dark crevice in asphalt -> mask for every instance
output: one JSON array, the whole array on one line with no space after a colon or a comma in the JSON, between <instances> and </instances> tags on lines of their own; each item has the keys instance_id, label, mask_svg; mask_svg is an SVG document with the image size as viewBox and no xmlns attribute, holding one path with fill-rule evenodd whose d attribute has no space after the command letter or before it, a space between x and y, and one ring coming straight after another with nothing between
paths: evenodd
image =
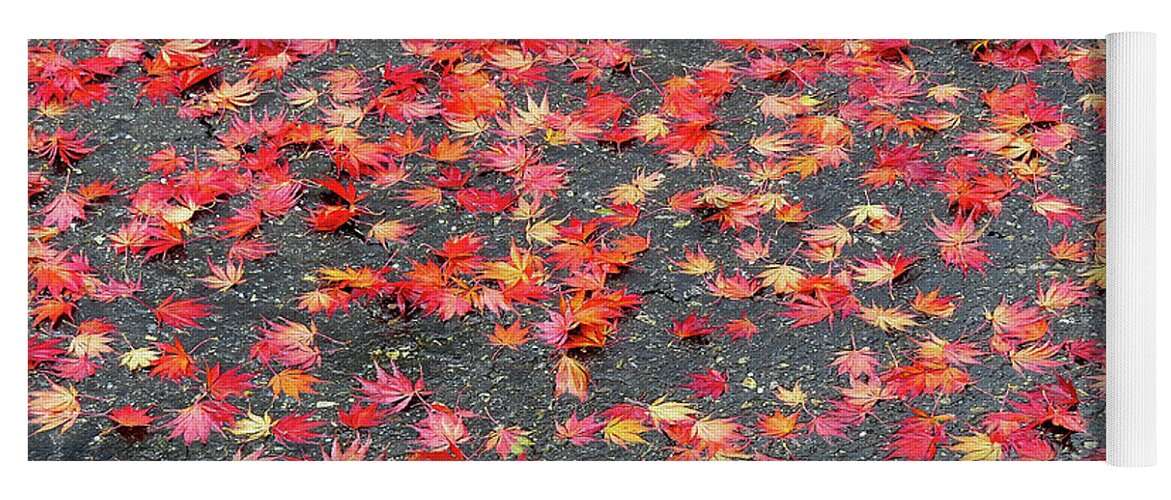
<instances>
[{"instance_id":1,"label":"dark crevice in asphalt","mask_svg":"<svg viewBox=\"0 0 1171 500\"><path fill-rule=\"evenodd\" d=\"M642 290L634 292L643 296L654 295L660 296L669 301L676 304L686 302L686 299L679 299L670 294L670 290L657 288L652 289Z\"/></svg>"},{"instance_id":2,"label":"dark crevice in asphalt","mask_svg":"<svg viewBox=\"0 0 1171 500\"><path fill-rule=\"evenodd\" d=\"M203 127L205 134L207 138L218 142L216 134L215 126L208 118L204 117L198 119L198 123Z\"/></svg>"}]
</instances>

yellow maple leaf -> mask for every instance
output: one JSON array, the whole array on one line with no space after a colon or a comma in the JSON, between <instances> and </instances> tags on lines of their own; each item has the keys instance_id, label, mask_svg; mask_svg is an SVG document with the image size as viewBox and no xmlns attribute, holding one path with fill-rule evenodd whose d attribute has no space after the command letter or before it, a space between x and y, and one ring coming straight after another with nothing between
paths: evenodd
<instances>
[{"instance_id":1,"label":"yellow maple leaf","mask_svg":"<svg viewBox=\"0 0 1171 500\"><path fill-rule=\"evenodd\" d=\"M804 179L816 173L821 169L822 164L816 157L807 155L800 155L785 159L782 163L785 167L785 173L795 173L799 174L800 178Z\"/></svg>"},{"instance_id":2,"label":"yellow maple leaf","mask_svg":"<svg viewBox=\"0 0 1171 500\"><path fill-rule=\"evenodd\" d=\"M855 240L851 233L849 228L835 222L834 224L821 226L811 229L802 231L803 235L802 239L807 242L825 246L841 247L853 244Z\"/></svg>"},{"instance_id":3,"label":"yellow maple leaf","mask_svg":"<svg viewBox=\"0 0 1171 500\"><path fill-rule=\"evenodd\" d=\"M366 137L353 128L349 127L340 126L338 127L331 127L326 130L325 135L327 140L334 145L350 147L352 146L361 147L361 141Z\"/></svg>"},{"instance_id":4,"label":"yellow maple leaf","mask_svg":"<svg viewBox=\"0 0 1171 500\"><path fill-rule=\"evenodd\" d=\"M1083 283L1087 286L1095 285L1103 289L1107 288L1106 287L1107 271L1105 263L1099 263L1092 266L1078 275L1085 278Z\"/></svg>"},{"instance_id":5,"label":"yellow maple leaf","mask_svg":"<svg viewBox=\"0 0 1171 500\"><path fill-rule=\"evenodd\" d=\"M769 156L791 151L793 151L794 140L785 138L785 132L771 132L771 131L758 136L753 136L749 143L752 148L762 155Z\"/></svg>"},{"instance_id":6,"label":"yellow maple leaf","mask_svg":"<svg viewBox=\"0 0 1171 500\"><path fill-rule=\"evenodd\" d=\"M606 198L611 200L619 204L637 205L643 202L648 194L658 188L667 177L660 172L656 171L651 173L639 172L630 183L625 184L621 184L613 188Z\"/></svg>"},{"instance_id":7,"label":"yellow maple leaf","mask_svg":"<svg viewBox=\"0 0 1171 500\"><path fill-rule=\"evenodd\" d=\"M526 228L526 240L533 241L548 245L560 238L560 234L556 227L566 219L552 220L547 218L541 221L533 223Z\"/></svg>"},{"instance_id":8,"label":"yellow maple leaf","mask_svg":"<svg viewBox=\"0 0 1171 500\"><path fill-rule=\"evenodd\" d=\"M529 282L539 283L545 279L544 261L530 252L513 244L510 250L510 255L508 261L496 261L486 263L483 270L479 273L480 278L497 280L510 287L523 280Z\"/></svg>"},{"instance_id":9,"label":"yellow maple leaf","mask_svg":"<svg viewBox=\"0 0 1171 500\"><path fill-rule=\"evenodd\" d=\"M632 128L639 133L640 137L646 142L650 142L660 137L665 137L671 132L662 118L655 114L649 113L639 116Z\"/></svg>"},{"instance_id":10,"label":"yellow maple leaf","mask_svg":"<svg viewBox=\"0 0 1171 500\"><path fill-rule=\"evenodd\" d=\"M263 416L259 416L249 411L247 414L235 422L227 429L234 435L243 439L242 441L247 442L263 438L271 434L271 429L274 423L273 419L266 412Z\"/></svg>"},{"instance_id":11,"label":"yellow maple leaf","mask_svg":"<svg viewBox=\"0 0 1171 500\"><path fill-rule=\"evenodd\" d=\"M743 427L735 421L735 417L725 418L714 418L709 416L696 421L692 427L692 436L699 442L698 449L707 451L710 458L717 459L740 458L748 458L747 454L741 453L735 443L743 438L739 431Z\"/></svg>"},{"instance_id":12,"label":"yellow maple leaf","mask_svg":"<svg viewBox=\"0 0 1171 500\"><path fill-rule=\"evenodd\" d=\"M672 424L693 419L698 412L687 403L666 401L666 396L664 396L647 406L647 410L656 426L662 423Z\"/></svg>"},{"instance_id":13,"label":"yellow maple leaf","mask_svg":"<svg viewBox=\"0 0 1171 500\"><path fill-rule=\"evenodd\" d=\"M540 104L536 103L530 95L526 95L527 101L527 109L523 110L518 109L517 114L524 122L530 126L534 126L543 125L551 114L547 95L543 97Z\"/></svg>"},{"instance_id":14,"label":"yellow maple leaf","mask_svg":"<svg viewBox=\"0 0 1171 500\"><path fill-rule=\"evenodd\" d=\"M482 119L478 119L467 121L450 121L444 122L451 133L451 137L458 138L464 138L473 136L477 136L487 131L491 127L488 123Z\"/></svg>"},{"instance_id":15,"label":"yellow maple leaf","mask_svg":"<svg viewBox=\"0 0 1171 500\"><path fill-rule=\"evenodd\" d=\"M854 279L859 282L877 284L889 284L895 277L895 268L890 262L880 261L873 265L851 266L856 273Z\"/></svg>"},{"instance_id":16,"label":"yellow maple leaf","mask_svg":"<svg viewBox=\"0 0 1171 500\"><path fill-rule=\"evenodd\" d=\"M962 453L960 460L965 461L993 461L1000 460L1003 456L1003 449L1001 444L992 441L989 435L981 433L977 433L972 436L956 436L957 443L949 447L950 450L958 453Z\"/></svg>"},{"instance_id":17,"label":"yellow maple leaf","mask_svg":"<svg viewBox=\"0 0 1171 500\"><path fill-rule=\"evenodd\" d=\"M893 330L901 332L907 331L908 328L920 325L914 319L914 315L903 310L898 306L889 308L874 306L869 307L863 306L858 316L867 323L880 329L884 332L889 333Z\"/></svg>"},{"instance_id":18,"label":"yellow maple leaf","mask_svg":"<svg viewBox=\"0 0 1171 500\"><path fill-rule=\"evenodd\" d=\"M96 358L104 354L114 352L114 350L107 345L113 340L102 335L87 333L80 333L73 338L68 345L67 352L70 356Z\"/></svg>"},{"instance_id":19,"label":"yellow maple leaf","mask_svg":"<svg viewBox=\"0 0 1171 500\"><path fill-rule=\"evenodd\" d=\"M67 387L51 382L47 390L29 391L28 410L31 424L40 426L33 434L57 428L62 433L72 427L81 413L81 407L78 398L78 392L73 386Z\"/></svg>"},{"instance_id":20,"label":"yellow maple leaf","mask_svg":"<svg viewBox=\"0 0 1171 500\"><path fill-rule=\"evenodd\" d=\"M968 89L950 83L935 86L927 90L927 96L933 99L938 103L949 103L954 104L957 99L965 99L964 94Z\"/></svg>"},{"instance_id":21,"label":"yellow maple leaf","mask_svg":"<svg viewBox=\"0 0 1171 500\"><path fill-rule=\"evenodd\" d=\"M763 287L767 287L771 286L776 294L785 294L794 292L799 289L798 284L801 279L804 278L804 273L798 268L783 264L773 264L768 266L756 276L761 279L761 283Z\"/></svg>"},{"instance_id":22,"label":"yellow maple leaf","mask_svg":"<svg viewBox=\"0 0 1171 500\"><path fill-rule=\"evenodd\" d=\"M603 430L603 437L607 442L621 447L625 449L628 444L644 444L648 443L641 437L641 433L650 430L637 420L618 417L609 421Z\"/></svg>"},{"instance_id":23,"label":"yellow maple leaf","mask_svg":"<svg viewBox=\"0 0 1171 500\"><path fill-rule=\"evenodd\" d=\"M879 204L880 205L869 204L854 206L846 217L852 217L854 227L863 223L888 218L893 216L885 205Z\"/></svg>"},{"instance_id":24,"label":"yellow maple leaf","mask_svg":"<svg viewBox=\"0 0 1171 500\"><path fill-rule=\"evenodd\" d=\"M1100 114L1104 112L1106 101L1106 95L1099 93L1087 93L1079 98L1076 102L1082 105L1084 112L1096 111Z\"/></svg>"},{"instance_id":25,"label":"yellow maple leaf","mask_svg":"<svg viewBox=\"0 0 1171 500\"><path fill-rule=\"evenodd\" d=\"M310 107L316 105L321 94L319 90L294 87L293 91L284 94L290 106L304 108Z\"/></svg>"},{"instance_id":26,"label":"yellow maple leaf","mask_svg":"<svg viewBox=\"0 0 1171 500\"><path fill-rule=\"evenodd\" d=\"M147 367L149 366L160 357L160 353L148 348L137 348L126 352L120 358L119 364L126 367L132 371Z\"/></svg>"},{"instance_id":27,"label":"yellow maple leaf","mask_svg":"<svg viewBox=\"0 0 1171 500\"><path fill-rule=\"evenodd\" d=\"M787 405L792 406L804 406L808 400L807 394L802 389L799 381L794 383L792 390L788 390L778 384L774 390L774 396Z\"/></svg>"},{"instance_id":28,"label":"yellow maple leaf","mask_svg":"<svg viewBox=\"0 0 1171 500\"><path fill-rule=\"evenodd\" d=\"M317 271L319 280L335 283L341 286L355 288L367 288L378 283L380 279L373 270L367 267L357 268L346 267L345 269L333 268L324 268Z\"/></svg>"}]
</instances>

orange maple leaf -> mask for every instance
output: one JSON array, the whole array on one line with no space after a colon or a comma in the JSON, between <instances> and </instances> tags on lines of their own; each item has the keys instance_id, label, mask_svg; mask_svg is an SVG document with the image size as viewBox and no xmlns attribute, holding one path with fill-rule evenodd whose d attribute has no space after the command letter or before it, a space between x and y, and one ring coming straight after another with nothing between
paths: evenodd
<instances>
[{"instance_id":1,"label":"orange maple leaf","mask_svg":"<svg viewBox=\"0 0 1171 500\"><path fill-rule=\"evenodd\" d=\"M526 344L529 338L530 329L527 327L521 328L519 318L507 327L497 324L494 327L494 331L489 337L489 345L505 347L509 348L515 351L520 346Z\"/></svg>"},{"instance_id":2,"label":"orange maple leaf","mask_svg":"<svg viewBox=\"0 0 1171 500\"><path fill-rule=\"evenodd\" d=\"M1037 344L1032 346L1013 351L1009 356L1012 366L1019 374L1026 370L1041 373L1049 373L1052 369L1060 366L1064 364L1063 362L1050 359L1062 350L1062 344Z\"/></svg>"},{"instance_id":3,"label":"orange maple leaf","mask_svg":"<svg viewBox=\"0 0 1171 500\"><path fill-rule=\"evenodd\" d=\"M790 415L785 415L779 409L768 415L762 415L758 417L757 426L763 431L764 435L777 439L785 439L791 437L800 427L798 421L800 414L798 411Z\"/></svg>"},{"instance_id":4,"label":"orange maple leaf","mask_svg":"<svg viewBox=\"0 0 1171 500\"><path fill-rule=\"evenodd\" d=\"M318 394L312 385L323 381L301 369L291 368L285 368L270 379L267 385L273 392L274 399L278 397L283 393L288 395L299 402L301 394Z\"/></svg>"},{"instance_id":5,"label":"orange maple leaf","mask_svg":"<svg viewBox=\"0 0 1171 500\"><path fill-rule=\"evenodd\" d=\"M921 291L917 291L917 295L910 303L911 307L915 310L926 315L941 318L948 318L955 314L957 307L954 301L959 297L953 296L940 296L941 290L938 288L924 295Z\"/></svg>"},{"instance_id":6,"label":"orange maple leaf","mask_svg":"<svg viewBox=\"0 0 1171 500\"><path fill-rule=\"evenodd\" d=\"M417 226L405 223L401 220L390 220L384 219L372 225L367 234L367 238L375 240L385 247L389 241L401 243L405 242L405 238L415 232Z\"/></svg>"},{"instance_id":7,"label":"orange maple leaf","mask_svg":"<svg viewBox=\"0 0 1171 500\"><path fill-rule=\"evenodd\" d=\"M584 402L587 398L587 389L590 379L589 372L585 365L564 353L555 364L555 382L554 399L564 394L570 394Z\"/></svg>"},{"instance_id":8,"label":"orange maple leaf","mask_svg":"<svg viewBox=\"0 0 1171 500\"><path fill-rule=\"evenodd\" d=\"M451 141L448 137L443 137L440 141L432 146L427 157L439 162L452 163L466 158L467 154L471 147L466 140Z\"/></svg>"}]
</instances>

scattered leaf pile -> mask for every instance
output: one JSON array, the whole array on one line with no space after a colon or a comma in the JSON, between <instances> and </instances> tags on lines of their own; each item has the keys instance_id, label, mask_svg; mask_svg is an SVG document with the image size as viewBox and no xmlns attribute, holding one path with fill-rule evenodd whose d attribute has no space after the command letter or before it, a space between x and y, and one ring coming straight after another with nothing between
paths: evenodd
<instances>
[{"instance_id":1,"label":"scattered leaf pile","mask_svg":"<svg viewBox=\"0 0 1171 500\"><path fill-rule=\"evenodd\" d=\"M734 40L654 42L592 41L60 40L30 42L28 49L28 364L30 457L362 460L569 459L1099 459L1103 458L1105 239L1102 157L1104 45L1093 41Z\"/></svg>"}]
</instances>

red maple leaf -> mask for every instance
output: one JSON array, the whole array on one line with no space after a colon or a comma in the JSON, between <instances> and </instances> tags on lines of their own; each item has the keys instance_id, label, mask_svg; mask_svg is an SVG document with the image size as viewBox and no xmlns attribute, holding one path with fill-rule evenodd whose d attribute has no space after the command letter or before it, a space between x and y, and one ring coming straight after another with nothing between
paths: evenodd
<instances>
[{"instance_id":1,"label":"red maple leaf","mask_svg":"<svg viewBox=\"0 0 1171 500\"><path fill-rule=\"evenodd\" d=\"M909 187L916 185L921 186L936 179L938 174L934 166L924 161L924 155L921 151L921 146L912 147L904 144L898 144L892 148L878 147L874 148L875 160L875 165L860 177L864 180L863 185L875 188L892 185L901 180Z\"/></svg>"},{"instance_id":2,"label":"red maple leaf","mask_svg":"<svg viewBox=\"0 0 1171 500\"><path fill-rule=\"evenodd\" d=\"M177 170L181 170L186 168L189 162L187 158L178 155L174 144L169 146L154 153L144 158L149 164L147 172L158 172L163 176L168 176L172 174Z\"/></svg>"},{"instance_id":3,"label":"red maple leaf","mask_svg":"<svg viewBox=\"0 0 1171 500\"><path fill-rule=\"evenodd\" d=\"M86 218L84 210L87 204L87 200L79 194L68 192L63 192L56 197L40 212L46 215L42 224L49 226L54 226L58 229L63 231L68 229L74 220L85 220Z\"/></svg>"},{"instance_id":4,"label":"red maple leaf","mask_svg":"<svg viewBox=\"0 0 1171 500\"><path fill-rule=\"evenodd\" d=\"M95 374L99 366L92 359L87 356L80 357L68 357L57 360L52 369L52 371L56 376L73 380L79 381Z\"/></svg>"},{"instance_id":5,"label":"red maple leaf","mask_svg":"<svg viewBox=\"0 0 1171 500\"><path fill-rule=\"evenodd\" d=\"M316 231L331 232L336 230L343 225L348 222L355 216L362 212L360 208L349 206L327 205L322 205L309 211L309 216L305 218L306 222Z\"/></svg>"},{"instance_id":6,"label":"red maple leaf","mask_svg":"<svg viewBox=\"0 0 1171 500\"><path fill-rule=\"evenodd\" d=\"M34 317L31 325L34 327L47 320L50 326L57 324L62 317L67 317L73 320L73 313L77 306L74 302L56 298L45 298L37 301L35 306L30 309L29 315Z\"/></svg>"},{"instance_id":7,"label":"red maple leaf","mask_svg":"<svg viewBox=\"0 0 1171 500\"><path fill-rule=\"evenodd\" d=\"M781 312L783 316L796 320L790 327L795 328L811 325L827 320L832 324L835 310L832 304L825 298L820 296L811 296L804 294L795 294L793 300L787 304L789 310Z\"/></svg>"},{"instance_id":8,"label":"red maple leaf","mask_svg":"<svg viewBox=\"0 0 1171 500\"><path fill-rule=\"evenodd\" d=\"M465 140L452 141L446 136L432 146L427 157L439 162L451 163L465 158L471 147Z\"/></svg>"},{"instance_id":9,"label":"red maple leaf","mask_svg":"<svg viewBox=\"0 0 1171 500\"><path fill-rule=\"evenodd\" d=\"M1002 296L1001 302L990 312L985 312L985 317L991 325L996 336L992 347L1000 351L1006 351L1022 343L1040 340L1048 333L1049 325L1049 320L1044 314L1041 308L1027 305L1027 299L1022 299L1010 305ZM1006 349L999 349L1002 345Z\"/></svg>"},{"instance_id":10,"label":"red maple leaf","mask_svg":"<svg viewBox=\"0 0 1171 500\"><path fill-rule=\"evenodd\" d=\"M138 409L128 405L120 408L110 410L106 415L113 422L122 427L145 427L150 425L157 418L148 414L155 406L149 406L145 408Z\"/></svg>"},{"instance_id":11,"label":"red maple leaf","mask_svg":"<svg viewBox=\"0 0 1171 500\"><path fill-rule=\"evenodd\" d=\"M889 452L888 459L899 458L920 461L931 460L935 458L938 445L948 442L948 436L943 424L955 418L951 415L930 415L916 409L911 408L915 415L900 422L900 428L895 433L888 447Z\"/></svg>"},{"instance_id":12,"label":"red maple leaf","mask_svg":"<svg viewBox=\"0 0 1171 500\"><path fill-rule=\"evenodd\" d=\"M322 460L329 461L361 461L365 459L372 443L372 437L367 437L364 441L359 433L355 433L354 441L343 449L341 439L335 439L328 453L322 448Z\"/></svg>"},{"instance_id":13,"label":"red maple leaf","mask_svg":"<svg viewBox=\"0 0 1171 500\"><path fill-rule=\"evenodd\" d=\"M318 334L316 325L312 322L308 325L286 320L280 323L265 319L266 327L256 328L264 337L251 346L249 359L256 359L267 366L274 359L289 368L310 369L321 361L321 354L315 339Z\"/></svg>"},{"instance_id":14,"label":"red maple leaf","mask_svg":"<svg viewBox=\"0 0 1171 500\"><path fill-rule=\"evenodd\" d=\"M962 392L972 381L971 376L965 371L957 367L935 362L922 362L918 361L909 365L894 367L884 372L880 376L882 381L892 393L907 399L912 399L922 394L952 394Z\"/></svg>"},{"instance_id":15,"label":"red maple leaf","mask_svg":"<svg viewBox=\"0 0 1171 500\"><path fill-rule=\"evenodd\" d=\"M208 395L214 400L222 401L231 396L245 396L247 391L255 386L250 380L257 374L248 372L239 372L239 367L234 367L226 371L222 371L219 362L213 366L209 366L205 371L205 381Z\"/></svg>"},{"instance_id":16,"label":"red maple leaf","mask_svg":"<svg viewBox=\"0 0 1171 500\"><path fill-rule=\"evenodd\" d=\"M93 135L91 134L78 138L78 129L67 132L58 127L55 132L48 134L42 134L33 130L30 134L29 150L38 156L47 160L49 164L60 163L70 167L73 162L83 158L95 150L96 146L85 146L85 142Z\"/></svg>"},{"instance_id":17,"label":"red maple leaf","mask_svg":"<svg viewBox=\"0 0 1171 500\"><path fill-rule=\"evenodd\" d=\"M672 326L668 331L673 335L681 339L707 335L714 333L717 329L708 325L711 316L700 316L693 312L681 320L677 319L672 321Z\"/></svg>"},{"instance_id":18,"label":"red maple leaf","mask_svg":"<svg viewBox=\"0 0 1171 500\"><path fill-rule=\"evenodd\" d=\"M456 194L456 199L459 204L470 212L475 213L479 212L492 213L502 212L508 209L516 200L516 193L511 193L502 194L492 189L470 188L466 188L459 190Z\"/></svg>"},{"instance_id":19,"label":"red maple leaf","mask_svg":"<svg viewBox=\"0 0 1171 500\"><path fill-rule=\"evenodd\" d=\"M693 397L698 398L705 397L710 397L713 401L718 400L728 388L728 383L727 374L711 368L708 368L705 372L686 374L692 381L679 387L693 391Z\"/></svg>"},{"instance_id":20,"label":"red maple leaf","mask_svg":"<svg viewBox=\"0 0 1171 500\"><path fill-rule=\"evenodd\" d=\"M1080 212L1082 207L1072 204L1069 200L1058 197L1050 193L1042 193L1033 199L1032 203L1032 207L1035 212L1045 217L1050 229L1055 222L1070 228L1073 220L1084 220Z\"/></svg>"},{"instance_id":21,"label":"red maple leaf","mask_svg":"<svg viewBox=\"0 0 1171 500\"><path fill-rule=\"evenodd\" d=\"M849 439L844 430L851 425L851 419L846 416L831 411L816 416L811 419L806 426L810 431L816 434L828 443L833 438Z\"/></svg>"},{"instance_id":22,"label":"red maple leaf","mask_svg":"<svg viewBox=\"0 0 1171 500\"><path fill-rule=\"evenodd\" d=\"M746 312L742 312L741 317L737 319L730 320L724 326L723 334L728 336L733 340L737 340L741 339L748 341L759 332L759 328L748 318Z\"/></svg>"},{"instance_id":23,"label":"red maple leaf","mask_svg":"<svg viewBox=\"0 0 1171 500\"><path fill-rule=\"evenodd\" d=\"M419 398L431 394L425 388L422 376L413 382L399 371L396 364L392 360L392 375L386 372L375 362L376 374L375 380L366 380L359 377L355 377L361 386L359 390L365 394L363 400L389 406L391 413L398 413L405 409L415 397Z\"/></svg>"},{"instance_id":24,"label":"red maple leaf","mask_svg":"<svg viewBox=\"0 0 1171 500\"><path fill-rule=\"evenodd\" d=\"M203 303L199 298L174 301L175 292L154 308L154 314L159 325L166 324L180 330L191 328L204 328L197 320L211 316L211 306Z\"/></svg>"},{"instance_id":25,"label":"red maple leaf","mask_svg":"<svg viewBox=\"0 0 1171 500\"><path fill-rule=\"evenodd\" d=\"M579 324L564 299L561 299L561 312L548 311L550 318L548 321L534 323L533 325L541 331L537 336L551 346L560 347L564 345L569 335L569 331L577 327Z\"/></svg>"},{"instance_id":26,"label":"red maple leaf","mask_svg":"<svg viewBox=\"0 0 1171 500\"><path fill-rule=\"evenodd\" d=\"M575 410L568 419L563 423L556 423L555 428L557 437L568 441L572 444L579 447L591 442L598 441L594 436L599 432L607 425L607 420L596 420L596 414L591 414L579 419Z\"/></svg>"},{"instance_id":27,"label":"red maple leaf","mask_svg":"<svg viewBox=\"0 0 1171 500\"><path fill-rule=\"evenodd\" d=\"M243 238L232 243L228 250L228 259L233 260L247 261L252 260L259 260L277 252L270 243L265 242L258 238Z\"/></svg>"},{"instance_id":28,"label":"red maple leaf","mask_svg":"<svg viewBox=\"0 0 1171 500\"><path fill-rule=\"evenodd\" d=\"M759 280L747 277L738 271L737 272L725 277L721 271L718 275L706 282L709 291L713 296L730 300L745 300L754 296L762 287Z\"/></svg>"},{"instance_id":29,"label":"red maple leaf","mask_svg":"<svg viewBox=\"0 0 1171 500\"><path fill-rule=\"evenodd\" d=\"M43 363L50 363L56 361L60 355L65 354L66 350L57 346L65 341L65 338L40 338L36 336L28 337L27 356L28 370L33 370Z\"/></svg>"},{"instance_id":30,"label":"red maple leaf","mask_svg":"<svg viewBox=\"0 0 1171 500\"><path fill-rule=\"evenodd\" d=\"M201 400L179 411L176 417L164 425L172 429L169 438L174 439L181 436L186 446L195 441L206 443L213 430L222 434L222 427L231 422L235 416L240 413L239 409L225 402L206 400Z\"/></svg>"},{"instance_id":31,"label":"red maple leaf","mask_svg":"<svg viewBox=\"0 0 1171 500\"><path fill-rule=\"evenodd\" d=\"M309 443L322 436L318 433L312 431L318 427L325 425L326 422L311 420L315 412L309 412L304 414L293 414L277 419L270 428L271 433L276 441L286 445L292 443L300 444Z\"/></svg>"},{"instance_id":32,"label":"red maple leaf","mask_svg":"<svg viewBox=\"0 0 1171 500\"><path fill-rule=\"evenodd\" d=\"M957 214L955 219L951 224L946 224L933 217L935 224L929 228L940 241L934 244L939 247L942 259L947 263L961 269L965 276L970 269L975 269L982 273L986 264L990 263L987 253L980 248L985 245L977 240L985 230L976 228L974 217L970 215L966 217L961 214Z\"/></svg>"},{"instance_id":33,"label":"red maple leaf","mask_svg":"<svg viewBox=\"0 0 1171 500\"><path fill-rule=\"evenodd\" d=\"M467 410L453 409L440 404L436 404L429 408L429 413L416 425L411 426L420 434L417 441L426 451L448 451L461 460L464 455L457 445L468 441L471 437L463 419L476 416Z\"/></svg>"},{"instance_id":34,"label":"red maple leaf","mask_svg":"<svg viewBox=\"0 0 1171 500\"><path fill-rule=\"evenodd\" d=\"M215 231L220 231L224 233L223 238L230 238L239 239L243 238L259 227L263 220L260 206L256 205L250 205L246 207L234 209L235 215L221 219L220 224L215 227Z\"/></svg>"},{"instance_id":35,"label":"red maple leaf","mask_svg":"<svg viewBox=\"0 0 1171 500\"><path fill-rule=\"evenodd\" d=\"M838 375L847 374L851 379L866 375L870 381L878 378L875 369L881 363L874 356L875 352L866 348L846 351L840 351L835 354L835 358L831 365L838 367Z\"/></svg>"},{"instance_id":36,"label":"red maple leaf","mask_svg":"<svg viewBox=\"0 0 1171 500\"><path fill-rule=\"evenodd\" d=\"M485 246L486 237L477 235L473 232L453 236L444 241L442 247L434 252L438 256L446 259L445 266L450 273L471 273L481 268L484 257L478 254Z\"/></svg>"},{"instance_id":37,"label":"red maple leaf","mask_svg":"<svg viewBox=\"0 0 1171 500\"><path fill-rule=\"evenodd\" d=\"M43 259L38 260L30 259L30 276L35 283L35 292L41 292L46 290L55 298L62 298L62 293L66 291L75 295L85 295L87 286L91 281L94 268L90 266L88 258L84 255L67 252L53 252L45 255Z\"/></svg>"},{"instance_id":38,"label":"red maple leaf","mask_svg":"<svg viewBox=\"0 0 1171 500\"><path fill-rule=\"evenodd\" d=\"M359 403L355 402L348 411L338 410L338 420L344 425L352 429L359 430L363 428L369 428L376 427L383 424L392 413L390 410L383 410L376 404L362 405Z\"/></svg>"}]
</instances>

